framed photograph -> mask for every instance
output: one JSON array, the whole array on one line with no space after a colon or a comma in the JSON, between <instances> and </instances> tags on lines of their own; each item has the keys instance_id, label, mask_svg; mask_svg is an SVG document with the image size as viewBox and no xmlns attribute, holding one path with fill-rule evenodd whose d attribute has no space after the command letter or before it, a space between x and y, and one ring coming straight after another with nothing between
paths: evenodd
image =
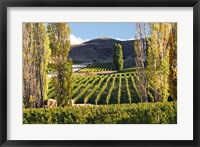
<instances>
[{"instance_id":1,"label":"framed photograph","mask_svg":"<svg viewBox=\"0 0 200 147\"><path fill-rule=\"evenodd\" d=\"M0 113L0 145L5 146L20 146L25 145L42 146L120 146L176 146L199 147L199 142L199 66L199 53L200 15L200 2L196 0L177 0L173 1L157 0L148 1L144 0L117 0L113 1L87 0L81 1L57 0L41 1L8 0L0 2L1 21L0 34L0 69L1 73L0 92L0 102L1 106Z\"/></svg>"}]
</instances>

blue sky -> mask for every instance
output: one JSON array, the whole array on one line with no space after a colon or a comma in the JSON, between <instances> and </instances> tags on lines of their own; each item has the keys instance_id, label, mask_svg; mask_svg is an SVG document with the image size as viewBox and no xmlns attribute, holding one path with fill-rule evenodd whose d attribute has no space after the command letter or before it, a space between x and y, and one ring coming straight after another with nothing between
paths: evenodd
<instances>
[{"instance_id":1,"label":"blue sky","mask_svg":"<svg viewBox=\"0 0 200 147\"><path fill-rule=\"evenodd\" d=\"M82 22L77 22L73 23L73 22L71 23L66 23L70 26L71 32L71 37L70 35L71 43L72 44L79 44L85 41L86 41L97 38L103 37L107 37L115 39L124 40L134 39L136 31L135 23L114 22L108 23L110 22L94 23L96 22L86 22L80 23Z\"/></svg>"}]
</instances>

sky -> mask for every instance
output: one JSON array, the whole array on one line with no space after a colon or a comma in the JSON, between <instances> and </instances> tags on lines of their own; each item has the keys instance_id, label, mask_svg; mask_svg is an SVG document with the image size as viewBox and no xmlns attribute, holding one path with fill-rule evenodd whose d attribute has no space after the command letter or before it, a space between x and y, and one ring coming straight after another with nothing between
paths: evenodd
<instances>
[{"instance_id":1,"label":"sky","mask_svg":"<svg viewBox=\"0 0 200 147\"><path fill-rule=\"evenodd\" d=\"M83 42L102 37L106 37L121 40L129 40L134 39L134 37L136 32L136 28L135 23L117 22L111 22L113 23L105 22L101 23L87 22L77 22L73 23L66 23L70 26L71 34L70 36L71 44L79 44L83 43Z\"/></svg>"}]
</instances>

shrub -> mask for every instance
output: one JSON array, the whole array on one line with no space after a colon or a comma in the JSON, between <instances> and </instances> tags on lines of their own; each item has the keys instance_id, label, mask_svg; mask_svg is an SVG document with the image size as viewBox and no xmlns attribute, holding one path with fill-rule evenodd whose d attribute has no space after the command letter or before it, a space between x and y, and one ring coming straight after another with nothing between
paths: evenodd
<instances>
[{"instance_id":1,"label":"shrub","mask_svg":"<svg viewBox=\"0 0 200 147\"><path fill-rule=\"evenodd\" d=\"M156 103L149 103L127 104L104 105L95 106L81 107L74 107L70 106L63 108L64 107L50 108L45 109L43 108L37 108L23 109L23 123L26 124L177 124L177 102L158 102Z\"/></svg>"}]
</instances>

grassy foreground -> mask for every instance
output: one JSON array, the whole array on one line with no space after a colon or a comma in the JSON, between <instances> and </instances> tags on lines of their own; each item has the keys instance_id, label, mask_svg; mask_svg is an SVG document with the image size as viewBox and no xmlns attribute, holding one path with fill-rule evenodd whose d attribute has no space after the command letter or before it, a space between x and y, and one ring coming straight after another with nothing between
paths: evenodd
<instances>
[{"instance_id":1,"label":"grassy foreground","mask_svg":"<svg viewBox=\"0 0 200 147\"><path fill-rule=\"evenodd\" d=\"M127 104L104 105L95 106L81 107L70 107L62 108L62 107L43 109L44 108L39 108L23 109L23 123L26 124L177 124L177 106L176 102L159 102L157 103L149 103Z\"/></svg>"}]
</instances>

